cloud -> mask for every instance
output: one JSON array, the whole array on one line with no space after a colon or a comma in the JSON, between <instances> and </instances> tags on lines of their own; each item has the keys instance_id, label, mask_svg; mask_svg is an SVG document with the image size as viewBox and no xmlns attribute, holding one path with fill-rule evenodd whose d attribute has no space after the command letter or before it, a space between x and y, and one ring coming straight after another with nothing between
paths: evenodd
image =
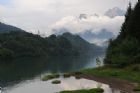
<instances>
[{"instance_id":1,"label":"cloud","mask_svg":"<svg viewBox=\"0 0 140 93\"><path fill-rule=\"evenodd\" d=\"M121 8L124 9L127 7L129 0L115 0L117 1L111 0L7 0L7 4L2 6L4 6L5 10L2 12L0 11L1 12L0 19L9 24L17 26L28 31L33 30L35 31L39 29L42 33L46 33L50 34L51 32L47 29L51 26L49 25L52 24L58 20L65 17L66 16L74 16L78 15L82 13L92 14L93 13L104 14L104 11L108 10L108 9L113 7L116 6ZM1 6L3 4L1 3L0 3ZM132 0L134 1L136 0ZM1 7L0 9L1 11Z\"/></svg>"},{"instance_id":2,"label":"cloud","mask_svg":"<svg viewBox=\"0 0 140 93\"><path fill-rule=\"evenodd\" d=\"M0 20L1 20L6 23L16 26L25 30L29 32L37 33L38 31L39 30L41 34L49 35L53 33L55 33L51 30L62 28L60 27L66 28L72 32L72 33L83 32L81 31L92 29L92 32L97 33L99 32L101 28L106 28L111 32L112 30L113 34L117 34L119 30L118 26L122 23L123 17L116 17L112 19L105 16L98 16L100 17L94 16L88 17L87 19L83 20L81 20L77 19L78 15L82 13L90 15L91 14L97 13L98 14L103 15L105 11L113 7L119 7L122 9L126 9L126 8L128 5L129 0L81 0L7 0L8 3L3 5L4 4L0 3L0 13L1 11ZM132 0L132 2L136 2L138 0Z\"/></svg>"},{"instance_id":3,"label":"cloud","mask_svg":"<svg viewBox=\"0 0 140 93\"><path fill-rule=\"evenodd\" d=\"M84 38L86 40L92 43L94 43L98 45L103 45L108 39L116 37L120 31L121 26L124 21L124 16L117 16L113 18L107 17L109 16L101 15L96 15L98 14L90 15L82 14L79 16L69 16L65 17L60 20L56 22L50 26L50 30L52 30L52 34L61 34L65 32L69 32L75 34L77 34Z\"/></svg>"},{"instance_id":4,"label":"cloud","mask_svg":"<svg viewBox=\"0 0 140 93\"><path fill-rule=\"evenodd\" d=\"M124 16L126 12L126 11L119 9L121 8L115 7L111 9L110 9L107 11L106 11L104 15L109 16L107 17L113 18L117 16Z\"/></svg>"},{"instance_id":5,"label":"cloud","mask_svg":"<svg viewBox=\"0 0 140 93\"><path fill-rule=\"evenodd\" d=\"M72 33L78 33L82 32L86 30L90 30L94 33L98 33L102 30L100 29L106 29L111 32L115 35L117 35L120 30L120 28L122 24L124 21L124 16L117 16L114 18L110 18L106 16L88 15L90 16L87 15L87 18L80 19L79 17L69 16L63 18L52 25L51 28L52 29L54 30L54 33L57 33L58 30L58 32L61 31L62 28L64 28L71 32Z\"/></svg>"}]
</instances>

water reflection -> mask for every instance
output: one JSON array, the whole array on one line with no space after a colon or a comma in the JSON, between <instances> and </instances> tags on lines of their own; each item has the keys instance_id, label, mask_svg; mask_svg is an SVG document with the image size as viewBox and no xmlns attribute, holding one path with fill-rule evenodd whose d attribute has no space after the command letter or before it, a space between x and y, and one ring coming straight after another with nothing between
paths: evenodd
<instances>
[{"instance_id":1,"label":"water reflection","mask_svg":"<svg viewBox=\"0 0 140 93\"><path fill-rule=\"evenodd\" d=\"M7 66L7 64L0 64L0 86L4 87L7 86L20 83L22 81L27 80L31 80L35 77L41 74L42 73L50 72L59 73L57 72L61 73L65 72L74 71L81 69L87 68L94 67L96 66L95 59L97 57L101 57L101 58L105 55L103 54L96 54L96 56L94 55L89 56L71 57L53 57L45 59L46 58L34 59L25 58L21 59L18 59L10 62L10 65L9 62Z\"/></svg>"},{"instance_id":2,"label":"water reflection","mask_svg":"<svg viewBox=\"0 0 140 93\"><path fill-rule=\"evenodd\" d=\"M28 81L21 83L15 87L11 87L11 88L3 92L6 93L54 93L59 92L65 90L72 90L83 89L87 89L96 88L98 83L99 82L84 79L80 79L78 80L73 77L72 77L65 79L61 77L61 78L58 79L61 80L61 84L56 85L52 84L51 83L52 80L44 82L42 81L39 80L41 79L36 79L32 81ZM121 93L119 91L115 90L113 91L115 92L112 92L112 90L108 85L104 84L102 84L102 88L106 91L103 93Z\"/></svg>"},{"instance_id":3,"label":"water reflection","mask_svg":"<svg viewBox=\"0 0 140 93\"><path fill-rule=\"evenodd\" d=\"M18 59L11 62L10 63L9 65L5 64L1 64L0 67L0 86L2 86L4 88L3 93L47 93L55 93L64 90L71 90L95 88L95 86L96 88L98 83L95 81L88 80L84 79L77 80L73 77L66 79L62 78L58 78L63 82L61 84L57 85L55 85L51 84L51 81L44 82L39 79L41 79L41 75L45 73L61 73L75 71L86 68L91 68L96 67L96 58L98 57L103 60L104 54L98 54L100 55L95 54L97 55L86 56L74 57L53 57L45 59L46 58L34 59L27 59L29 58ZM120 92L116 90L112 90L108 85L104 84L101 86L105 89L105 93L120 93Z\"/></svg>"}]
</instances>

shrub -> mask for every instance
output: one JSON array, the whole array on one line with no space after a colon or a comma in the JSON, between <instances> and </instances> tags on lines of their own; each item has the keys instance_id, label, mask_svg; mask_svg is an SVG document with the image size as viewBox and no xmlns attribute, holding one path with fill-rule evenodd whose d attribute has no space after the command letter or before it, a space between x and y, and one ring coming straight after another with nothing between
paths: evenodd
<instances>
[{"instance_id":1,"label":"shrub","mask_svg":"<svg viewBox=\"0 0 140 93\"><path fill-rule=\"evenodd\" d=\"M52 81L52 84L60 84L62 82L59 80L56 80Z\"/></svg>"},{"instance_id":2,"label":"shrub","mask_svg":"<svg viewBox=\"0 0 140 93\"><path fill-rule=\"evenodd\" d=\"M69 73L64 73L63 76L64 78L68 78L72 75Z\"/></svg>"},{"instance_id":3,"label":"shrub","mask_svg":"<svg viewBox=\"0 0 140 93\"><path fill-rule=\"evenodd\" d=\"M55 78L59 78L61 76L58 74L55 74L51 75L47 75L42 78L42 81L45 81L50 80Z\"/></svg>"}]
</instances>

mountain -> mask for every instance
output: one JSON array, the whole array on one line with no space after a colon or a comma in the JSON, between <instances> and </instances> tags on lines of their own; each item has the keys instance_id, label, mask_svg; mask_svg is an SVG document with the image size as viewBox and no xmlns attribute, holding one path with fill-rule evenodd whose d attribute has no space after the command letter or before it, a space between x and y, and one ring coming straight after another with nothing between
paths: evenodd
<instances>
[{"instance_id":1,"label":"mountain","mask_svg":"<svg viewBox=\"0 0 140 93\"><path fill-rule=\"evenodd\" d=\"M97 39L99 44L98 45L106 46L108 44L106 43L105 45L105 42L109 39L116 37L117 36L112 35L114 34L110 32L105 29L100 29L102 30L98 32L100 33L93 33L92 30L87 30L83 32L77 34L79 35L84 39L90 42L96 43L94 42L98 43L96 41ZM99 43L99 41L100 41L100 42Z\"/></svg>"},{"instance_id":2,"label":"mountain","mask_svg":"<svg viewBox=\"0 0 140 93\"><path fill-rule=\"evenodd\" d=\"M109 39L113 37L114 37L113 33L110 32L105 29L101 29L100 32L96 33L93 33L92 30L85 30L84 32L78 33L81 37L88 41L91 41L95 39L101 39L101 40L105 39Z\"/></svg>"},{"instance_id":3,"label":"mountain","mask_svg":"<svg viewBox=\"0 0 140 93\"><path fill-rule=\"evenodd\" d=\"M91 29L92 30L86 30L79 33L75 33L85 40L91 43L93 43L97 45L103 46L107 46L109 44L104 42L107 42L107 40L112 38L117 37L115 35L106 29L102 29L97 33L93 33L95 32ZM64 33L71 32L65 28L60 28L62 29L55 29L54 31L56 36L57 35L62 35Z\"/></svg>"},{"instance_id":4,"label":"mountain","mask_svg":"<svg viewBox=\"0 0 140 93\"><path fill-rule=\"evenodd\" d=\"M68 39L75 48L79 50L80 53L86 53L84 54L88 53L86 54L90 53L88 54L94 54L96 52L101 52L102 50L102 48L94 44L92 44L88 42L78 35L72 35L71 33L67 32L66 33L62 33L64 34L60 35Z\"/></svg>"},{"instance_id":5,"label":"mountain","mask_svg":"<svg viewBox=\"0 0 140 93\"><path fill-rule=\"evenodd\" d=\"M0 22L0 33L5 33L13 31L24 31L22 29L9 25L5 24Z\"/></svg>"},{"instance_id":6,"label":"mountain","mask_svg":"<svg viewBox=\"0 0 140 93\"><path fill-rule=\"evenodd\" d=\"M125 11L120 9L121 8L115 7L111 9L110 9L107 11L106 11L104 15L109 17L112 18L113 18L117 16L124 16L125 15Z\"/></svg>"},{"instance_id":7,"label":"mountain","mask_svg":"<svg viewBox=\"0 0 140 93\"><path fill-rule=\"evenodd\" d=\"M57 37L56 35L52 35L48 37L44 38L43 38L38 35L36 35L22 31L12 31L8 33L0 33L0 60L10 59L14 59L26 57L33 58L47 57L54 56L80 56L79 51L73 46L69 40L61 36Z\"/></svg>"},{"instance_id":8,"label":"mountain","mask_svg":"<svg viewBox=\"0 0 140 93\"><path fill-rule=\"evenodd\" d=\"M107 50L107 54L105 59L105 63L108 64L113 65L111 66L123 67L134 64L140 64L140 46L139 48L140 44L140 26L139 28L140 24L140 1L138 1L138 2L134 8L131 7L131 3L129 6L126 13L125 18L125 22L122 24L121 31L117 38L113 40L110 40L110 42L109 46Z\"/></svg>"},{"instance_id":9,"label":"mountain","mask_svg":"<svg viewBox=\"0 0 140 93\"><path fill-rule=\"evenodd\" d=\"M1 23L0 30L1 28L0 39L0 60L13 59L21 58L26 57L32 58L36 57L36 58L40 57L61 56L78 56L87 54L91 53L93 54L97 51L101 51L101 48L93 44L91 44L83 39L79 36L77 35L73 35L70 33L65 33L61 35L57 36L55 35L51 35L48 37L43 38L43 37L26 32L18 28L8 25Z\"/></svg>"}]
</instances>

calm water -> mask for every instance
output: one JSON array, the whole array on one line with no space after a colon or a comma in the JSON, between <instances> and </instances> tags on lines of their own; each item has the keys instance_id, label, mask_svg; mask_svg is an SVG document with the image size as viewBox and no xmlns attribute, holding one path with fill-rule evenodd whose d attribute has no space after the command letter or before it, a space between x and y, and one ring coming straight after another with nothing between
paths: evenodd
<instances>
[{"instance_id":1,"label":"calm water","mask_svg":"<svg viewBox=\"0 0 140 93\"><path fill-rule=\"evenodd\" d=\"M98 56L102 61L104 54L97 54L95 55L90 56L72 57L67 57L61 58L55 57L47 59L41 58L43 59L33 59L35 60L27 59L22 59L11 62L8 66L3 64L1 65L0 66L0 86L3 87L3 92L1 93L55 93L64 90L72 90L86 88L92 88L97 87L97 83L98 82L89 80L83 79L77 80L73 77L66 79L62 78L58 78L63 82L61 84L57 85L55 85L51 84L51 81L44 82L40 80L41 76L48 73L61 73L75 71L80 70L86 68L91 68L96 67L96 63L95 61ZM116 92L110 92L113 90L111 89L108 85L102 84L102 87L105 89L105 93L121 93L117 90L114 90Z\"/></svg>"},{"instance_id":2,"label":"calm water","mask_svg":"<svg viewBox=\"0 0 140 93\"><path fill-rule=\"evenodd\" d=\"M72 77L65 79L61 77L62 78L57 79L60 80L61 80L61 84L55 85L56 84L51 84L51 81L53 80L48 81L44 82L46 81L42 81L38 78L33 80L27 81L25 81L13 87L10 87L6 89L5 90L3 93L55 93L65 90L72 90L83 89L87 89L96 88L98 84L98 82L84 79L75 79L75 77ZM107 85L106 84L102 84L101 88L102 87L105 91L104 93L120 93L119 90L113 90Z\"/></svg>"}]
</instances>

